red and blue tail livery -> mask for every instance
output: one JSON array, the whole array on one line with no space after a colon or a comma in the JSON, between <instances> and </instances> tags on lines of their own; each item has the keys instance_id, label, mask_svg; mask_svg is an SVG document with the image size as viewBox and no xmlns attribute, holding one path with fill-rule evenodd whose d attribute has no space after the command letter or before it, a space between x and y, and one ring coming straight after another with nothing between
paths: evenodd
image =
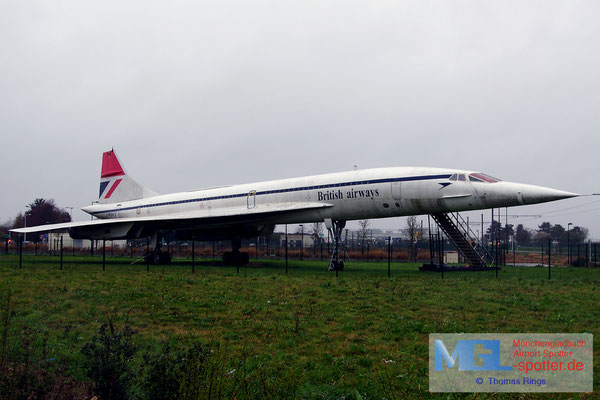
<instances>
[{"instance_id":1,"label":"red and blue tail livery","mask_svg":"<svg viewBox=\"0 0 600 400\"><path fill-rule=\"evenodd\" d=\"M145 188L126 174L114 150L111 150L103 153L102 160L101 177L99 191L99 198L98 202L102 204L109 203L113 203L140 199L157 195L155 193Z\"/></svg>"},{"instance_id":2,"label":"red and blue tail livery","mask_svg":"<svg viewBox=\"0 0 600 400\"><path fill-rule=\"evenodd\" d=\"M104 200L110 199L112 195L122 181L125 173L119 162L114 150L112 150L107 152L103 153L102 162L101 178L99 194L99 199Z\"/></svg>"}]
</instances>

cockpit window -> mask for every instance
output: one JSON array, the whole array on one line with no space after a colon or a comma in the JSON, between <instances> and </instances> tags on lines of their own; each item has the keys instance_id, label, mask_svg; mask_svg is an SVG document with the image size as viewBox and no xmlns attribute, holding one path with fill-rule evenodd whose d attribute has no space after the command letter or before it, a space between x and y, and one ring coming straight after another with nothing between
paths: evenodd
<instances>
[{"instance_id":1,"label":"cockpit window","mask_svg":"<svg viewBox=\"0 0 600 400\"><path fill-rule=\"evenodd\" d=\"M476 181L472 178L475 178L481 181L492 183L500 182L501 180L482 173L474 173L469 175L469 177L471 181Z\"/></svg>"},{"instance_id":2,"label":"cockpit window","mask_svg":"<svg viewBox=\"0 0 600 400\"><path fill-rule=\"evenodd\" d=\"M456 181L457 179L457 174L453 174L449 179L451 181Z\"/></svg>"},{"instance_id":3,"label":"cockpit window","mask_svg":"<svg viewBox=\"0 0 600 400\"><path fill-rule=\"evenodd\" d=\"M458 180L461 181L466 181L466 179L465 174L459 174L458 176Z\"/></svg>"},{"instance_id":4,"label":"cockpit window","mask_svg":"<svg viewBox=\"0 0 600 400\"><path fill-rule=\"evenodd\" d=\"M471 176L470 174L469 179L471 182L476 182L483 183L486 181L483 181L483 180L476 177L472 175Z\"/></svg>"}]
</instances>

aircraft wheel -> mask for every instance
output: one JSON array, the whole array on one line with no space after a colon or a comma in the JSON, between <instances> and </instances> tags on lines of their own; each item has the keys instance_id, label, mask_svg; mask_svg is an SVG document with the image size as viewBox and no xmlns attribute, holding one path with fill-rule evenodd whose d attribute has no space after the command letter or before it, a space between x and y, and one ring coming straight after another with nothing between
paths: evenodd
<instances>
[{"instance_id":1,"label":"aircraft wheel","mask_svg":"<svg viewBox=\"0 0 600 400\"><path fill-rule=\"evenodd\" d=\"M228 252L230 251L223 253L223 263L227 265L245 265L249 263L249 257L248 253L244 252Z\"/></svg>"},{"instance_id":2,"label":"aircraft wheel","mask_svg":"<svg viewBox=\"0 0 600 400\"><path fill-rule=\"evenodd\" d=\"M159 252L159 263L162 264L170 264L171 262L171 256L169 253L165 252L161 252L160 254Z\"/></svg>"},{"instance_id":3,"label":"aircraft wheel","mask_svg":"<svg viewBox=\"0 0 600 400\"><path fill-rule=\"evenodd\" d=\"M241 265L246 265L249 263L250 257L249 259L249 254L246 252L242 252L240 255L241 261Z\"/></svg>"},{"instance_id":4,"label":"aircraft wheel","mask_svg":"<svg viewBox=\"0 0 600 400\"><path fill-rule=\"evenodd\" d=\"M343 271L344 267L344 262L342 261L337 261L339 262L332 261L329 266L329 271Z\"/></svg>"},{"instance_id":5,"label":"aircraft wheel","mask_svg":"<svg viewBox=\"0 0 600 400\"><path fill-rule=\"evenodd\" d=\"M234 265L238 265L242 266L248 264L249 260L249 256L248 253L242 252L234 252L232 255L232 260L234 264Z\"/></svg>"}]
</instances>

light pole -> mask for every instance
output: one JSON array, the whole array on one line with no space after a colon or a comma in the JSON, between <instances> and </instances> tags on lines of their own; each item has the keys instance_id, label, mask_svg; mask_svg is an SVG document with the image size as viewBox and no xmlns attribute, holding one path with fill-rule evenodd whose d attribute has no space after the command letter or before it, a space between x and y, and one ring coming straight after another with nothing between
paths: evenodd
<instances>
[{"instance_id":1,"label":"light pole","mask_svg":"<svg viewBox=\"0 0 600 400\"><path fill-rule=\"evenodd\" d=\"M567 237L568 255L568 265L571 266L571 255L570 236L570 226L574 224L571 223L568 223L567 228Z\"/></svg>"},{"instance_id":2,"label":"light pole","mask_svg":"<svg viewBox=\"0 0 600 400\"><path fill-rule=\"evenodd\" d=\"M26 228L27 227L26 222L27 212L25 212L24 215L24 228ZM24 236L23 242L26 242L26 233L25 231Z\"/></svg>"}]
</instances>

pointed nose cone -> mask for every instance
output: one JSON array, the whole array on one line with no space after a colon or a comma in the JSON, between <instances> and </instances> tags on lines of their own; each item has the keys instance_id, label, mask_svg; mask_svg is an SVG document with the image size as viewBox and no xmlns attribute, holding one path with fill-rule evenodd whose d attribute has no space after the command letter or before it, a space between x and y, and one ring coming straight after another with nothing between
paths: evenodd
<instances>
[{"instance_id":1,"label":"pointed nose cone","mask_svg":"<svg viewBox=\"0 0 600 400\"><path fill-rule=\"evenodd\" d=\"M550 188L532 185L522 185L518 193L519 199L523 204L534 204L553 201L581 196L578 194L554 189Z\"/></svg>"}]
</instances>

